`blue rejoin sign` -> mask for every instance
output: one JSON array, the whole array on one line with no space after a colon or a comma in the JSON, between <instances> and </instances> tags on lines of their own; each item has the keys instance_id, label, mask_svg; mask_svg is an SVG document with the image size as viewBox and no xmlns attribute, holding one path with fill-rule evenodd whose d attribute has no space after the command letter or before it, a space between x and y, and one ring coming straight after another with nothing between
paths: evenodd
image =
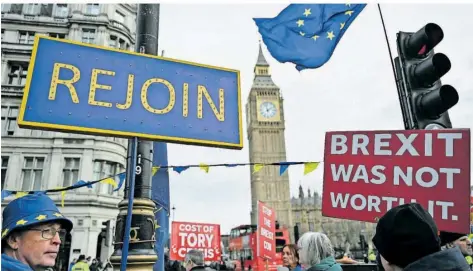
<instances>
[{"instance_id":1,"label":"blue rejoin sign","mask_svg":"<svg viewBox=\"0 0 473 271\"><path fill-rule=\"evenodd\" d=\"M35 41L18 121L19 127L122 137L138 137L143 139L197 145L239 149L243 147L240 80L239 71L200 64L102 47L70 41L37 36Z\"/></svg>"}]
</instances>

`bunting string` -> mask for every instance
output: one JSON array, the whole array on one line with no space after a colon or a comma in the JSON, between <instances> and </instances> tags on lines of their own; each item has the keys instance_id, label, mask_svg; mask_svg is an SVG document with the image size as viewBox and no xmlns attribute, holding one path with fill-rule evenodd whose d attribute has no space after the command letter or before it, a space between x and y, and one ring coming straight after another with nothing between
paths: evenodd
<instances>
[{"instance_id":1,"label":"bunting string","mask_svg":"<svg viewBox=\"0 0 473 271\"><path fill-rule=\"evenodd\" d=\"M244 166L251 166L252 168L251 174L257 173L267 166L279 166L279 173L281 177L291 165L304 165L304 170L303 174L306 175L316 170L322 161L318 161L314 162L284 162L262 163L238 163L230 164L226 163L216 164L208 164L202 163L198 164L181 166L167 165L158 165L152 167L152 174L153 176L162 169L163 170L172 170L180 174L190 168L199 168L206 173L209 173L211 167L226 167L228 168ZM72 190L84 187L93 188L93 185L100 183L108 184L114 187L114 192L120 190L125 180L126 172L123 172L113 176L109 176L99 180L93 181L88 181L80 180L71 186L63 187L57 187L53 189L49 189L40 191L24 191L2 190L1 193L1 200L11 195L15 195L17 199L28 194L49 193L60 193L61 197L61 205L64 206L66 191ZM117 177L119 180L118 184L116 181Z\"/></svg>"}]
</instances>

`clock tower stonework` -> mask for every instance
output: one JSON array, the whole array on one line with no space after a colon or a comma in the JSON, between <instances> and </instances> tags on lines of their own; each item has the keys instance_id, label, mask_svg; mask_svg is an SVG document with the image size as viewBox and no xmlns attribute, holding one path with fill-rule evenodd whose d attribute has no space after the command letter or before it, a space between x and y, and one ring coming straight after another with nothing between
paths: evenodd
<instances>
[{"instance_id":1,"label":"clock tower stonework","mask_svg":"<svg viewBox=\"0 0 473 271\"><path fill-rule=\"evenodd\" d=\"M260 42L258 59L254 69L255 76L246 105L247 127L247 135L249 143L249 156L251 163L270 163L286 161L285 130L285 123L283 105L283 99L281 95L279 87L274 84L271 77L269 66L263 54ZM287 171L280 177L278 166L265 166L258 172L253 173L253 168L251 168L251 197L252 201L251 224L257 224L257 202L261 201L267 204L276 211L276 219L281 226L288 228L292 239L293 226L290 196L289 176Z\"/></svg>"}]
</instances>

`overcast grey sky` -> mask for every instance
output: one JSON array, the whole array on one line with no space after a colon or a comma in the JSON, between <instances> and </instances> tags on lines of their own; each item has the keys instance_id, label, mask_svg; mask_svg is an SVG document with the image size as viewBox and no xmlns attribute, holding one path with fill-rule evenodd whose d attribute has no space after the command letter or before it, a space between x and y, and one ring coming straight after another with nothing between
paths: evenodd
<instances>
[{"instance_id":1,"label":"overcast grey sky","mask_svg":"<svg viewBox=\"0 0 473 271\"><path fill-rule=\"evenodd\" d=\"M319 161L323 159L324 133L331 130L355 130L404 129L398 98L378 10L376 4L369 4L350 27L340 42L329 62L319 69L298 72L292 64L281 64L274 60L264 47L265 56L271 66L274 82L280 87L284 97L284 107L286 116L286 141L288 161ZM165 50L165 55L169 57L241 70L243 106L245 103L253 81L253 69L257 58L259 34L252 17L274 17L284 8L286 4L202 4L198 5L180 4L161 4L160 48ZM442 83L453 85L459 93L461 101L449 112L453 126L460 128L473 128L473 53L472 48L473 42L471 12L473 5L461 4L381 4L393 53L396 57L395 37L397 31L416 31L428 22L435 22L443 28L445 36L435 51L445 53L452 61L452 70L443 78ZM171 204L176 206L175 220L206 222L221 224L222 233L228 232L232 227L250 222L251 197L250 190L250 167L245 167L231 168L211 168L208 174L199 169L193 168L182 173L170 172L171 192ZM227 150L168 144L169 163L174 165L248 162L249 157L245 123L245 141L244 150ZM323 168L303 177L303 166L294 166L289 168L292 195L296 195L299 184L321 192ZM247 117L243 111L243 121Z\"/></svg>"}]
</instances>

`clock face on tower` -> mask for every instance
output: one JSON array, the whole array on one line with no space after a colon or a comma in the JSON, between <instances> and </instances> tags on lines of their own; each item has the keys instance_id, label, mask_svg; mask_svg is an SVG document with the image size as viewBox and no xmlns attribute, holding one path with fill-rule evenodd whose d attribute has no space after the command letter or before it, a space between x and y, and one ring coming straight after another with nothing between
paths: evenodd
<instances>
[{"instance_id":1,"label":"clock face on tower","mask_svg":"<svg viewBox=\"0 0 473 271\"><path fill-rule=\"evenodd\" d=\"M257 102L257 108L256 106L258 122L259 121L268 122L270 122L280 121L280 116L279 101L275 99L258 99Z\"/></svg>"},{"instance_id":2,"label":"clock face on tower","mask_svg":"<svg viewBox=\"0 0 473 271\"><path fill-rule=\"evenodd\" d=\"M259 109L261 115L266 118L270 118L274 117L277 112L277 108L275 104L271 102L262 102Z\"/></svg>"}]
</instances>

